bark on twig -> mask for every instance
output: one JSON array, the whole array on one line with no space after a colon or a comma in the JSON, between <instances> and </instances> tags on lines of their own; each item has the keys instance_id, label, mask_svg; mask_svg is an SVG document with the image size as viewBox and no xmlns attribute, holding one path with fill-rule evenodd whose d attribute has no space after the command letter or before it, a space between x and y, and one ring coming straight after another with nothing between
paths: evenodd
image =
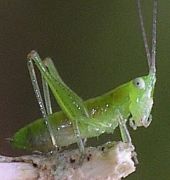
<instances>
[{"instance_id":1,"label":"bark on twig","mask_svg":"<svg viewBox=\"0 0 170 180\"><path fill-rule=\"evenodd\" d=\"M81 166L79 162L80 156L79 150L68 150L58 153L57 152L50 155L35 155L16 157L8 157L0 156L0 179L7 180L87 180L100 180L106 179L111 180L118 180L129 175L131 173L135 171L135 167L132 158L132 153L134 150L134 146L121 142L116 143L109 143L102 146L96 147L87 147L84 161Z\"/></svg>"}]
</instances>

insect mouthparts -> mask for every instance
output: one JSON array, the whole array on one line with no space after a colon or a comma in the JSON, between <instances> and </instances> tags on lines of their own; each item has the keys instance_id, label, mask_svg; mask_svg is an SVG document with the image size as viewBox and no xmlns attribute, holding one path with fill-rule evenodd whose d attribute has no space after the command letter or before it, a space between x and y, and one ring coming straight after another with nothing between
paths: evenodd
<instances>
[{"instance_id":1,"label":"insect mouthparts","mask_svg":"<svg viewBox=\"0 0 170 180\"><path fill-rule=\"evenodd\" d=\"M149 126L152 120L152 115L150 114L148 118L145 116L144 115L144 119L143 117L141 121L143 125L146 129L148 126Z\"/></svg>"}]
</instances>

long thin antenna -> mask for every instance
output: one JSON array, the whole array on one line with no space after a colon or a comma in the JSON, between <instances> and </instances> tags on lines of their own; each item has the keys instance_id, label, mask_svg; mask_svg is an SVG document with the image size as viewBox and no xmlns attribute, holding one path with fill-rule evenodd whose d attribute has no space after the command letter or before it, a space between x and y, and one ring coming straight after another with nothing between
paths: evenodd
<instances>
[{"instance_id":1,"label":"long thin antenna","mask_svg":"<svg viewBox=\"0 0 170 180\"><path fill-rule=\"evenodd\" d=\"M152 24L153 22L152 31L152 46L151 55L152 53L151 58L151 64L150 71L155 72L156 72L155 60L156 54L156 45L157 41L156 41L157 25L157 4L158 4L157 0L154 0L153 9L153 20Z\"/></svg>"},{"instance_id":2,"label":"long thin antenna","mask_svg":"<svg viewBox=\"0 0 170 180\"><path fill-rule=\"evenodd\" d=\"M144 43L144 45L146 53L148 63L149 69L150 67L150 63L151 57L149 48L146 35L146 31L145 30L143 17L141 7L141 1L139 0L137 0L138 15L139 15L140 22L142 34L143 39Z\"/></svg>"},{"instance_id":3,"label":"long thin antenna","mask_svg":"<svg viewBox=\"0 0 170 180\"><path fill-rule=\"evenodd\" d=\"M148 63L149 69L149 71L155 73L156 71L155 63L156 51L156 35L157 27L156 29L157 21L157 0L154 0L153 5L153 16L152 25L153 23L152 28L152 45L151 52L149 49L146 33L144 25L144 23L141 7L141 1L139 0L137 0L137 4L139 17L140 21L141 28L144 44L145 49Z\"/></svg>"}]
</instances>

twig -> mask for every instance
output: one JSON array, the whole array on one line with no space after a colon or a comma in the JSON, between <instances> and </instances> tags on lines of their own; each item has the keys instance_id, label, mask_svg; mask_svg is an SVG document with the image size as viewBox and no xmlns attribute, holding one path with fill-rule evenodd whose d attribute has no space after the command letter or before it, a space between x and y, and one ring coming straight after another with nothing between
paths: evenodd
<instances>
[{"instance_id":1,"label":"twig","mask_svg":"<svg viewBox=\"0 0 170 180\"><path fill-rule=\"evenodd\" d=\"M121 142L117 143L108 143L98 147L87 147L86 150L85 158L82 164L80 166L80 154L78 150L66 150L62 152L58 153L57 152L50 155L35 155L16 157L8 157L0 156L0 179L7 180L69 180L104 180L118 180L129 175L131 173L135 171L135 167L132 158L132 153L134 150L134 146Z\"/></svg>"}]
</instances>

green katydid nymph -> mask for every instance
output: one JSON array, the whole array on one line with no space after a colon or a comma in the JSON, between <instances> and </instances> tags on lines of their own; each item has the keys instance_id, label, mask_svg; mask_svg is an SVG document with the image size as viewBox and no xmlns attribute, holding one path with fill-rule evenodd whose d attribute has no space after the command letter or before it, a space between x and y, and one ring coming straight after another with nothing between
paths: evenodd
<instances>
[{"instance_id":1,"label":"green katydid nymph","mask_svg":"<svg viewBox=\"0 0 170 180\"><path fill-rule=\"evenodd\" d=\"M156 34L157 12L157 0L154 0L153 5L152 43L151 50L149 49L145 31L141 7L140 0L137 0L137 4L144 45L148 62L149 71L148 75L136 78L100 96L84 101L64 83L60 76L51 59L47 57L43 62L36 51L31 51L28 56L28 67L33 86L43 117L18 130L11 139L11 142L15 147L28 150L45 152L53 150L56 147L62 147L77 143L81 153L84 153L84 140L92 137L96 137L104 133L113 133L116 127L120 128L122 140L125 142L131 143L131 139L126 124L128 121L130 126L134 129L141 126L148 127L150 124L152 119L150 114L153 104L153 96L156 79L156 69L155 65L156 47ZM51 90L62 111L52 113L49 89ZM42 77L43 90L44 98L42 98L39 87L34 68L34 64L39 70Z\"/></svg>"}]
</instances>

